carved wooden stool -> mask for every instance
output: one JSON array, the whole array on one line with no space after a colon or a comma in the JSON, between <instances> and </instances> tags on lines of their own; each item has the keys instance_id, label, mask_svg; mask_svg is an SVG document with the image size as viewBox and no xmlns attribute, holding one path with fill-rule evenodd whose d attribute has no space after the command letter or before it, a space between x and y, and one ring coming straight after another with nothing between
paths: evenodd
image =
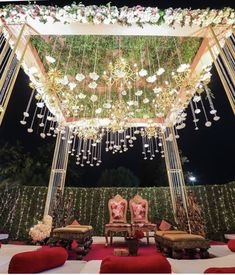
<instances>
[{"instance_id":1,"label":"carved wooden stool","mask_svg":"<svg viewBox=\"0 0 235 275\"><path fill-rule=\"evenodd\" d=\"M209 256L208 250L210 246L208 240L207 240L203 237L199 235L189 234L182 231L175 231L177 232L171 231L173 232L167 233L166 232L162 234L156 233L155 236L156 245L164 252L166 252L170 257L178 259L182 258L183 251L184 252L190 256L193 257L199 248L199 253L202 259L203 258L208 258Z\"/></svg>"},{"instance_id":2,"label":"carved wooden stool","mask_svg":"<svg viewBox=\"0 0 235 275\"><path fill-rule=\"evenodd\" d=\"M68 226L59 228L55 228L53 231L52 236L48 242L52 245L56 245L58 244L64 247L69 250L72 250L72 243L74 239L77 243L77 247L75 249L77 257L78 260L82 260L82 257L88 253L91 247L93 240L92 241L93 230L92 226L84 225L70 225Z\"/></svg>"}]
</instances>

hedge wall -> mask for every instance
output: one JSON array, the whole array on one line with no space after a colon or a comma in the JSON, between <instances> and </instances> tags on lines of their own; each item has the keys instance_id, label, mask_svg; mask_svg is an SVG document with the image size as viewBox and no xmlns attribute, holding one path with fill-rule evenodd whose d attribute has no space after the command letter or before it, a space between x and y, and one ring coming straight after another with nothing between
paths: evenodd
<instances>
[{"instance_id":1,"label":"hedge wall","mask_svg":"<svg viewBox=\"0 0 235 275\"><path fill-rule=\"evenodd\" d=\"M70 191L74 192L74 211L76 219L83 224L90 224L94 227L95 235L103 235L104 231L104 226L108 221L109 217L107 205L109 198L118 193L128 200L137 193L146 198L149 202L150 207L149 212L149 219L153 222L156 218L161 219L173 220L169 189L165 187L137 188L73 188L67 187L65 190L65 204ZM30 227L42 218L46 196L47 187L36 187L13 185L8 184L4 186L0 186L0 230L9 233L12 240L29 240L28 234ZM222 185L214 185L190 187L202 208L206 224L207 236L212 239L222 239L223 233L227 231L235 230L235 182ZM128 220L130 220L130 214L128 210Z\"/></svg>"}]
</instances>

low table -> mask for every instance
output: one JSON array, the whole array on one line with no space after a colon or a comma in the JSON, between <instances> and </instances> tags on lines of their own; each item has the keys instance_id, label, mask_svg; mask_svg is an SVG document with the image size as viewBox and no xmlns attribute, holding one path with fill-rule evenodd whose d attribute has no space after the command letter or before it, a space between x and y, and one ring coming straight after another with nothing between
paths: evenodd
<instances>
[{"instance_id":1,"label":"low table","mask_svg":"<svg viewBox=\"0 0 235 275\"><path fill-rule=\"evenodd\" d=\"M157 231L155 234L155 241L158 248L164 252L166 252L170 257L178 259L181 259L183 255L183 252L186 252L189 256L194 257L198 248L201 258L208 258L209 256L208 250L210 246L208 240L207 240L203 237L199 235L190 234L186 233L183 231L173 231L169 233L160 233L159 235Z\"/></svg>"},{"instance_id":2,"label":"low table","mask_svg":"<svg viewBox=\"0 0 235 275\"><path fill-rule=\"evenodd\" d=\"M52 236L49 241L50 245L54 246L58 244L64 247L69 250L72 250L72 243L74 239L77 243L77 247L75 249L77 257L78 260L82 260L83 256L87 254L89 251L91 247L93 240L92 241L93 230L92 226L84 225L77 225L75 226L72 225L68 226L59 228L55 228L53 231Z\"/></svg>"}]
</instances>

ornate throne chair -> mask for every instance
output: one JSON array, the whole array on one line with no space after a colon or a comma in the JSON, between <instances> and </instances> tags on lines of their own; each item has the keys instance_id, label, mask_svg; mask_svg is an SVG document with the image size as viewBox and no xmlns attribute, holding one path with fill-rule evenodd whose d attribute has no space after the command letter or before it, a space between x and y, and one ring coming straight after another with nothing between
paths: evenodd
<instances>
[{"instance_id":1,"label":"ornate throne chair","mask_svg":"<svg viewBox=\"0 0 235 275\"><path fill-rule=\"evenodd\" d=\"M140 231L146 232L147 242L149 245L149 232L155 232L157 227L156 224L150 223L148 220L148 201L144 199L140 196L137 194L135 197L130 200L129 205L131 213L131 222L133 234L136 230L142 230Z\"/></svg>"},{"instance_id":2,"label":"ornate throne chair","mask_svg":"<svg viewBox=\"0 0 235 275\"><path fill-rule=\"evenodd\" d=\"M110 236L110 244L112 245L113 236L113 232L126 232L130 237L131 231L131 225L127 223L126 217L127 209L127 201L117 194L116 196L109 200L108 204L110 219L109 223L105 225L105 229L106 247L108 244L108 236Z\"/></svg>"}]
</instances>

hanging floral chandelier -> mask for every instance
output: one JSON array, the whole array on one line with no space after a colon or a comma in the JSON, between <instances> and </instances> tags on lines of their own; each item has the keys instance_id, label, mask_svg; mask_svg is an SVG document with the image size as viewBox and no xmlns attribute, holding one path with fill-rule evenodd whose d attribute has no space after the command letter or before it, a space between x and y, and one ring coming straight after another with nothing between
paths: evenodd
<instances>
[{"instance_id":1,"label":"hanging floral chandelier","mask_svg":"<svg viewBox=\"0 0 235 275\"><path fill-rule=\"evenodd\" d=\"M211 126L211 122L208 117L201 94L205 91L209 103L210 113L216 122L219 118L213 104L211 93L207 85L211 77L211 66L207 66L198 73L193 73L190 65L200 44L200 39L187 39L152 37L105 37L75 36L61 37L57 36L47 37L34 36L31 43L35 48L45 70L42 76L34 67L28 68L23 64L25 71L29 75L33 91L21 122L24 126L27 120L32 119L28 127L28 133L33 132L33 126L37 120L39 126L42 130L41 137L54 136L65 127L69 125L71 134L68 141L70 145L69 153L75 156L77 164L83 166L87 164L91 166L100 166L101 160L102 145L106 152L110 151L114 154L126 152L129 148L133 147L138 135L142 138L142 152L144 159L153 159L158 152L164 157L161 138L165 128L170 124L175 125L176 137L179 137L178 130L184 128L187 114L184 109L189 105L191 109L196 131L198 119L197 115L202 111L205 117L205 126ZM29 110L34 96L37 101L34 112L30 117ZM186 99L183 105L180 98L182 91L186 92Z\"/></svg>"}]
</instances>

